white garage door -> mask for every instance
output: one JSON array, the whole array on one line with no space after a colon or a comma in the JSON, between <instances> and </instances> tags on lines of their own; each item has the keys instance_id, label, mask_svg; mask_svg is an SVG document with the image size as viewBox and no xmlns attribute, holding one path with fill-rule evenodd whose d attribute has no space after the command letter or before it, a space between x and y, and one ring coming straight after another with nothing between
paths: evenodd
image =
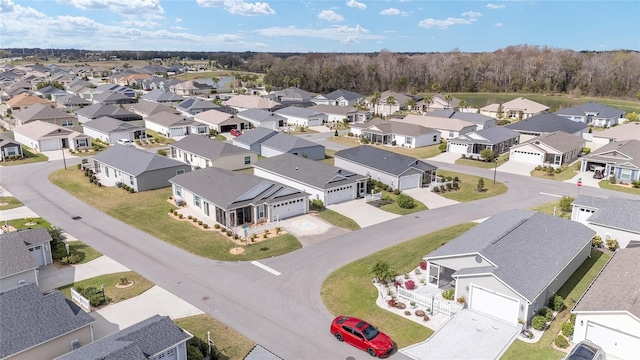
<instances>
[{"instance_id":1,"label":"white garage door","mask_svg":"<svg viewBox=\"0 0 640 360\"><path fill-rule=\"evenodd\" d=\"M470 292L470 308L490 316L504 321L511 324L517 324L518 320L519 306L518 300L506 296L489 290L472 285Z\"/></svg>"},{"instance_id":2,"label":"white garage door","mask_svg":"<svg viewBox=\"0 0 640 360\"><path fill-rule=\"evenodd\" d=\"M44 249L42 245L40 245L29 249L31 253L31 254L35 261L37 265L37 266L41 266L45 265Z\"/></svg>"},{"instance_id":3,"label":"white garage door","mask_svg":"<svg viewBox=\"0 0 640 360\"><path fill-rule=\"evenodd\" d=\"M40 141L40 145L41 147L40 151L47 151L56 150L60 149L60 140L56 139L52 139L50 140L44 140Z\"/></svg>"},{"instance_id":4,"label":"white garage door","mask_svg":"<svg viewBox=\"0 0 640 360\"><path fill-rule=\"evenodd\" d=\"M420 187L421 183L421 174L413 174L415 175L410 175L404 176L400 178L400 183L398 187L401 190L405 190Z\"/></svg>"},{"instance_id":5,"label":"white garage door","mask_svg":"<svg viewBox=\"0 0 640 360\"><path fill-rule=\"evenodd\" d=\"M307 198L303 199L299 199L293 200L283 203L274 205L273 210L273 221L280 220L295 216L300 215L305 213L306 205Z\"/></svg>"},{"instance_id":6,"label":"white garage door","mask_svg":"<svg viewBox=\"0 0 640 360\"><path fill-rule=\"evenodd\" d=\"M510 154L510 161L513 161L517 162L534 164L539 165L537 164L542 164L542 155L534 153L526 152L516 150L512 150Z\"/></svg>"},{"instance_id":7,"label":"white garage door","mask_svg":"<svg viewBox=\"0 0 640 360\"><path fill-rule=\"evenodd\" d=\"M327 203L324 205L328 205L355 199L354 198L354 188L353 190L354 185L345 185L345 186L328 190L327 195Z\"/></svg>"},{"instance_id":8,"label":"white garage door","mask_svg":"<svg viewBox=\"0 0 640 360\"><path fill-rule=\"evenodd\" d=\"M604 326L593 322L588 322L587 326L586 339L600 346L608 355L612 355L619 358L627 360L640 359L640 355L638 351L640 348L640 338L635 337L625 333Z\"/></svg>"},{"instance_id":9,"label":"white garage door","mask_svg":"<svg viewBox=\"0 0 640 360\"><path fill-rule=\"evenodd\" d=\"M448 147L448 152L455 153L464 154L468 153L467 152L468 145L464 144L456 144L450 143Z\"/></svg>"}]
</instances>

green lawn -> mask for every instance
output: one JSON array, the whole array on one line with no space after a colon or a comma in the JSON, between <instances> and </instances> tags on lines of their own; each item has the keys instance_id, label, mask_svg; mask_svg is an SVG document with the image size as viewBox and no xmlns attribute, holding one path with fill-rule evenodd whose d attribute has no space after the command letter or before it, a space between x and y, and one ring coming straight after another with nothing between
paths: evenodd
<instances>
[{"instance_id":1,"label":"green lawn","mask_svg":"<svg viewBox=\"0 0 640 360\"><path fill-rule=\"evenodd\" d=\"M329 209L325 209L318 212L318 217L334 225L350 230L357 230L361 227L352 219L334 211Z\"/></svg>"},{"instance_id":2,"label":"green lawn","mask_svg":"<svg viewBox=\"0 0 640 360\"><path fill-rule=\"evenodd\" d=\"M33 218L32 221L36 224L32 224L26 225L26 219L15 219L7 221L8 225L13 227L18 230L30 228L38 228L43 227L47 229L51 228L51 224L47 221L41 218ZM4 220L3 223L4 226Z\"/></svg>"},{"instance_id":3,"label":"green lawn","mask_svg":"<svg viewBox=\"0 0 640 360\"><path fill-rule=\"evenodd\" d=\"M155 285L154 284L140 275L132 271L128 272L124 272L104 275L84 280L58 288L62 293L69 298L71 298L70 291L70 287L79 287L86 288L93 287L97 289L100 289L103 283L105 296L111 299L111 303L114 303L129 299L139 295L143 293ZM135 283L131 286L126 288L118 288L115 286L123 276L124 278Z\"/></svg>"},{"instance_id":4,"label":"green lawn","mask_svg":"<svg viewBox=\"0 0 640 360\"><path fill-rule=\"evenodd\" d=\"M238 360L243 360L255 344L249 339L217 320L206 314L198 315L172 320L179 326L195 336L206 342L207 340L207 332L210 332L210 336L218 354L222 355L219 359Z\"/></svg>"},{"instance_id":5,"label":"green lawn","mask_svg":"<svg viewBox=\"0 0 640 360\"><path fill-rule=\"evenodd\" d=\"M554 215L554 208L556 216L565 218L570 220L571 216L571 212L564 212L560 210L559 200L539 205L529 209L531 210L539 212L550 215Z\"/></svg>"},{"instance_id":6,"label":"green lawn","mask_svg":"<svg viewBox=\"0 0 640 360\"><path fill-rule=\"evenodd\" d=\"M214 139L219 141L223 141L223 142L227 140L228 139L224 136L219 134L217 135L215 135Z\"/></svg>"},{"instance_id":7,"label":"green lawn","mask_svg":"<svg viewBox=\"0 0 640 360\"><path fill-rule=\"evenodd\" d=\"M378 145L372 144L367 145L372 146L385 150L404 155L417 158L429 158L433 157L442 153L439 149L439 145L433 145L424 147L414 148L405 148L397 146ZM340 137L329 137L328 140L336 143L351 147L359 146L360 144L358 138L352 137L338 136Z\"/></svg>"},{"instance_id":8,"label":"green lawn","mask_svg":"<svg viewBox=\"0 0 640 360\"><path fill-rule=\"evenodd\" d=\"M398 205L396 200L398 196L392 193L383 190L383 197L388 196L390 197L395 201L391 204L385 204L379 208L383 210L392 213L400 215L405 215L429 209L423 203L419 201L414 198L415 207L408 209L402 208Z\"/></svg>"},{"instance_id":9,"label":"green lawn","mask_svg":"<svg viewBox=\"0 0 640 360\"><path fill-rule=\"evenodd\" d=\"M455 164L487 169L493 169L494 167L503 165L509 157L508 153L501 155L498 159L497 166L496 162L491 162L466 158L460 158L455 161Z\"/></svg>"},{"instance_id":10,"label":"green lawn","mask_svg":"<svg viewBox=\"0 0 640 360\"><path fill-rule=\"evenodd\" d=\"M545 331L541 339L536 343L527 343L517 340L509 347L501 359L506 360L511 360L530 359L535 360L562 359L566 354L551 348L551 344L561 329L561 325L568 320L571 311L577 300L581 297L612 255L595 250L591 250L591 257L587 258L585 261L559 290L557 294L564 298L567 309L561 312L551 324L550 328Z\"/></svg>"},{"instance_id":11,"label":"green lawn","mask_svg":"<svg viewBox=\"0 0 640 360\"><path fill-rule=\"evenodd\" d=\"M484 187L485 191L481 192L477 191L477 185L480 178L481 177L441 170L438 170L438 176L445 176L458 177L460 181L459 185L460 189L456 191L439 192L439 195L452 200L463 202L473 201L499 195L505 193L508 189L505 185L499 182L493 183L492 179L488 178L484 178Z\"/></svg>"},{"instance_id":12,"label":"green lawn","mask_svg":"<svg viewBox=\"0 0 640 360\"><path fill-rule=\"evenodd\" d=\"M542 170L537 170L535 169L530 172L532 177L544 178L553 180L562 181L568 180L574 177L578 173L580 168L581 161L579 160L568 166L563 170L559 173L553 173L553 175L549 176L546 171Z\"/></svg>"},{"instance_id":13,"label":"green lawn","mask_svg":"<svg viewBox=\"0 0 640 360\"><path fill-rule=\"evenodd\" d=\"M301 131L297 129L295 131L287 132L287 134L291 135L295 135L312 134L317 133L319 132L308 128L306 128L302 131Z\"/></svg>"},{"instance_id":14,"label":"green lawn","mask_svg":"<svg viewBox=\"0 0 640 360\"><path fill-rule=\"evenodd\" d=\"M600 188L633 194L640 195L640 188L635 188L616 184L612 184L607 180L601 180L598 184Z\"/></svg>"},{"instance_id":15,"label":"green lawn","mask_svg":"<svg viewBox=\"0 0 640 360\"><path fill-rule=\"evenodd\" d=\"M94 249L85 244L80 241L71 241L68 243L69 247L69 251L71 255L78 255L80 259L80 264L89 262L103 255Z\"/></svg>"},{"instance_id":16,"label":"green lawn","mask_svg":"<svg viewBox=\"0 0 640 360\"><path fill-rule=\"evenodd\" d=\"M151 135L155 139L160 139L159 144L157 143L152 145L152 147L155 146L160 146L174 143L177 141L174 139L168 138L161 135L157 132L152 130L146 129L146 131L147 135Z\"/></svg>"},{"instance_id":17,"label":"green lawn","mask_svg":"<svg viewBox=\"0 0 640 360\"><path fill-rule=\"evenodd\" d=\"M326 139L328 140L345 146L352 147L359 146L360 144L358 140L358 138L354 137L342 136L334 137L336 136L331 136Z\"/></svg>"},{"instance_id":18,"label":"green lawn","mask_svg":"<svg viewBox=\"0 0 640 360\"><path fill-rule=\"evenodd\" d=\"M320 162L329 165L333 166L334 164L334 156L336 152L337 151L326 149L325 150L325 159L321 160L318 161Z\"/></svg>"},{"instance_id":19,"label":"green lawn","mask_svg":"<svg viewBox=\"0 0 640 360\"><path fill-rule=\"evenodd\" d=\"M14 197L6 197L2 196L4 197L0 197L0 210L7 210L24 206L24 204Z\"/></svg>"},{"instance_id":20,"label":"green lawn","mask_svg":"<svg viewBox=\"0 0 640 360\"><path fill-rule=\"evenodd\" d=\"M49 161L49 158L45 155L40 153L36 153L31 150L22 144L22 147L24 158L20 160L14 160L2 162L2 166L12 166L32 163Z\"/></svg>"},{"instance_id":21,"label":"green lawn","mask_svg":"<svg viewBox=\"0 0 640 360\"><path fill-rule=\"evenodd\" d=\"M373 276L370 271L375 263L382 261L387 263L399 274L407 273L417 267L423 256L431 252L443 244L465 232L477 224L464 223L435 232L418 237L388 248L344 266L330 274L325 280L322 286L321 293L324 304L333 315L348 315L362 318L374 324L393 338L399 348L422 341L429 337L434 332L426 327L392 313L379 307L375 303L378 293L377 289L371 283Z\"/></svg>"},{"instance_id":22,"label":"green lawn","mask_svg":"<svg viewBox=\"0 0 640 360\"><path fill-rule=\"evenodd\" d=\"M202 230L185 221L179 221L168 215L169 210L175 208L166 201L171 194L171 189L167 188L137 193L128 193L121 189L110 187L98 187L88 182L83 172L76 169L54 171L49 177L50 181L79 199L115 218L185 250L204 257L221 260L255 260L284 254L301 248L299 241L293 236L289 234L277 236L248 246L246 255L232 255L229 251L235 246L232 242L216 232Z\"/></svg>"}]
</instances>

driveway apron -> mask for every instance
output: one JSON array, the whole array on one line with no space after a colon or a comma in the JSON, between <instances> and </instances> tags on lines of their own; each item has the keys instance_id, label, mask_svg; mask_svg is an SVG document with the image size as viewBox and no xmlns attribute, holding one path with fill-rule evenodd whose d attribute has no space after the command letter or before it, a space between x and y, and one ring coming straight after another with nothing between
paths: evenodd
<instances>
[{"instance_id":1,"label":"driveway apron","mask_svg":"<svg viewBox=\"0 0 640 360\"><path fill-rule=\"evenodd\" d=\"M365 203L363 199L358 199L350 201L337 204L333 204L326 207L352 219L362 228L397 218L399 215L390 213L373 206Z\"/></svg>"},{"instance_id":2,"label":"driveway apron","mask_svg":"<svg viewBox=\"0 0 640 360\"><path fill-rule=\"evenodd\" d=\"M526 176L530 177L531 171L535 168L534 164L523 163L512 161L508 161L502 165L497 168L497 171Z\"/></svg>"}]
</instances>

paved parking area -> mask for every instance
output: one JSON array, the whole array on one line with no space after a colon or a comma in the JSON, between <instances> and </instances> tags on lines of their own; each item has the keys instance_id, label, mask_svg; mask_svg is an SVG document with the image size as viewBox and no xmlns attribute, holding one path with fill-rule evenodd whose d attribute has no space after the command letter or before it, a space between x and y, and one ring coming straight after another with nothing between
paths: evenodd
<instances>
[{"instance_id":1,"label":"paved parking area","mask_svg":"<svg viewBox=\"0 0 640 360\"><path fill-rule=\"evenodd\" d=\"M523 163L511 161L507 161L507 162L497 168L497 172L504 172L526 176L531 176L531 171L536 167L533 164Z\"/></svg>"},{"instance_id":2,"label":"paved parking area","mask_svg":"<svg viewBox=\"0 0 640 360\"><path fill-rule=\"evenodd\" d=\"M362 198L350 201L326 206L327 208L337 212L354 220L362 228L366 227L399 217L400 215L390 213L382 210L371 205L366 204Z\"/></svg>"},{"instance_id":3,"label":"paved parking area","mask_svg":"<svg viewBox=\"0 0 640 360\"><path fill-rule=\"evenodd\" d=\"M79 281L107 274L130 271L131 270L107 256L103 255L91 261L83 264L67 266L60 268L53 264L38 268L39 275L38 280L39 286L41 290L46 291L73 283Z\"/></svg>"},{"instance_id":4,"label":"paved parking area","mask_svg":"<svg viewBox=\"0 0 640 360\"><path fill-rule=\"evenodd\" d=\"M563 181L569 183L577 184L578 179L581 179L582 185L583 186L587 186L599 188L599 182L603 179L594 179L593 177L594 173L592 172L582 172L577 174L571 179Z\"/></svg>"},{"instance_id":5,"label":"paved parking area","mask_svg":"<svg viewBox=\"0 0 640 360\"><path fill-rule=\"evenodd\" d=\"M442 196L432 192L427 188L415 188L413 189L405 190L404 193L408 194L417 200L425 204L427 208L432 209L453 205L460 203L446 198Z\"/></svg>"},{"instance_id":6,"label":"paved parking area","mask_svg":"<svg viewBox=\"0 0 640 360\"><path fill-rule=\"evenodd\" d=\"M322 234L330 230L334 226L310 214L305 215L297 216L292 218L281 220L280 225L288 231L297 236L310 236Z\"/></svg>"},{"instance_id":7,"label":"paved parking area","mask_svg":"<svg viewBox=\"0 0 640 360\"><path fill-rule=\"evenodd\" d=\"M414 359L430 359L449 360L470 359L481 360L498 359L511 344L519 332L519 328L485 316L466 308L455 315L426 341L401 349L400 352Z\"/></svg>"}]
</instances>

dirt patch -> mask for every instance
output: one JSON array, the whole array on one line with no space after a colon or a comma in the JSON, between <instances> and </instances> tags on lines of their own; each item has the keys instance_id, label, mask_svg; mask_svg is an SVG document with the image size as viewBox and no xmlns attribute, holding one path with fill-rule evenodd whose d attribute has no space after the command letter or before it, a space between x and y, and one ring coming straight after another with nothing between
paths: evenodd
<instances>
[{"instance_id":1,"label":"dirt patch","mask_svg":"<svg viewBox=\"0 0 640 360\"><path fill-rule=\"evenodd\" d=\"M231 249L230 252L233 255L239 255L244 254L245 250L243 247L235 247Z\"/></svg>"},{"instance_id":2,"label":"dirt patch","mask_svg":"<svg viewBox=\"0 0 640 360\"><path fill-rule=\"evenodd\" d=\"M115 286L117 288L126 288L130 287L134 285L134 281L128 281L128 282L123 284L119 283L116 283Z\"/></svg>"}]
</instances>

